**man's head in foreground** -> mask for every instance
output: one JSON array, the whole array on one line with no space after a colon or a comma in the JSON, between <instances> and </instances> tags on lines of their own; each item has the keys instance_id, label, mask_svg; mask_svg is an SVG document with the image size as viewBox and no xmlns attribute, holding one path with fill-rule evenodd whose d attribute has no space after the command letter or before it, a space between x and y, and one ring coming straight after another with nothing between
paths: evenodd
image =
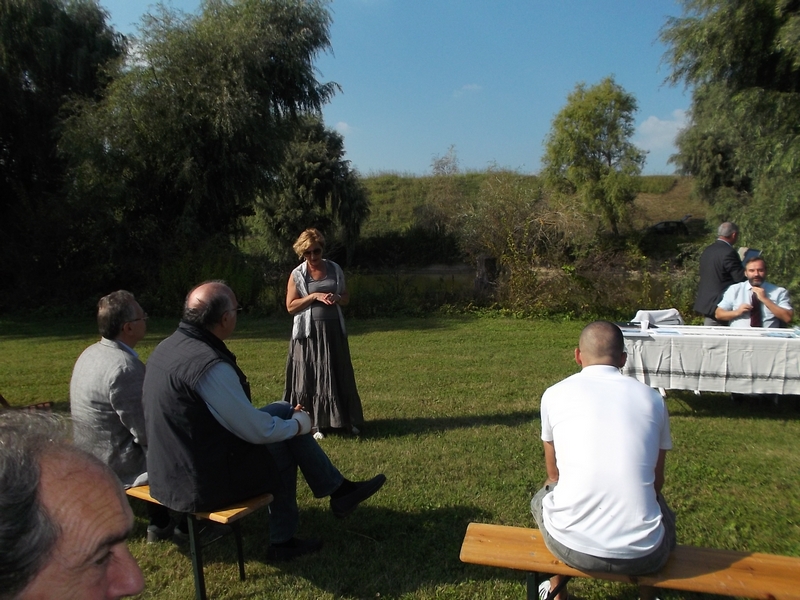
<instances>
[{"instance_id":1,"label":"man's head in foreground","mask_svg":"<svg viewBox=\"0 0 800 600\"><path fill-rule=\"evenodd\" d=\"M79 600L114 599L137 594L145 587L141 572L125 543L133 524L133 515L118 480L108 468L93 456L73 446L66 438L64 422L53 414L5 411L0 416L0 600Z\"/></svg>"}]
</instances>

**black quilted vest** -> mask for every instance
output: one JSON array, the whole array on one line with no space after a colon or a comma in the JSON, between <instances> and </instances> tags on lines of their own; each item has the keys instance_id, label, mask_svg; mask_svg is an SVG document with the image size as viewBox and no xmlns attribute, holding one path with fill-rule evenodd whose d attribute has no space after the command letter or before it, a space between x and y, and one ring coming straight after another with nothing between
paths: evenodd
<instances>
[{"instance_id":1,"label":"black quilted vest","mask_svg":"<svg viewBox=\"0 0 800 600\"><path fill-rule=\"evenodd\" d=\"M170 509L181 512L213 511L241 500L276 490L280 484L277 468L266 446L246 442L220 425L196 391L196 385L209 368L220 362L231 364L239 375L245 393L250 399L250 390L244 375L236 364L235 357L220 340L207 331L182 322L174 334L159 344L147 361L143 392L143 400L148 441L147 462L151 495Z\"/></svg>"}]
</instances>

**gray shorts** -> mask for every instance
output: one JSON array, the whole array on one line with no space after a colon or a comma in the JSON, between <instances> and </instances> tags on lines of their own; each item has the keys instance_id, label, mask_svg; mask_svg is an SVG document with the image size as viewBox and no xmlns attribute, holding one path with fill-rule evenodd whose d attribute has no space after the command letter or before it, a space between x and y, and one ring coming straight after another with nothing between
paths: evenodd
<instances>
[{"instance_id":1,"label":"gray shorts","mask_svg":"<svg viewBox=\"0 0 800 600\"><path fill-rule=\"evenodd\" d=\"M675 525L675 514L669 507L661 494L657 494L657 500L662 512L662 522L665 528L665 534L660 545L651 553L642 557L630 559L619 559L598 557L573 550L565 546L550 536L544 526L542 512L543 499L555 488L557 484L550 484L543 487L536 493L531 501L531 511L541 532L546 545L554 556L569 566L584 571L591 571L635 575L657 572L665 565L676 544Z\"/></svg>"}]
</instances>

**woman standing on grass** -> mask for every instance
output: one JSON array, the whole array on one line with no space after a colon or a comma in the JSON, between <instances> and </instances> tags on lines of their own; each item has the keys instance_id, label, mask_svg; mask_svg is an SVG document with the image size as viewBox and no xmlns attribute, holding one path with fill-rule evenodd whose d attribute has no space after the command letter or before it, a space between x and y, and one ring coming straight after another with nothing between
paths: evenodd
<instances>
[{"instance_id":1,"label":"woman standing on grass","mask_svg":"<svg viewBox=\"0 0 800 600\"><path fill-rule=\"evenodd\" d=\"M343 273L338 264L322 258L325 237L315 228L304 230L292 247L300 258L305 260L290 274L287 286L286 308L294 317L292 333L287 361L284 400L293 405L301 405L311 414L315 439L322 439L324 430L343 429L357 435L363 422L362 407L355 380L341 307L350 301Z\"/></svg>"}]
</instances>

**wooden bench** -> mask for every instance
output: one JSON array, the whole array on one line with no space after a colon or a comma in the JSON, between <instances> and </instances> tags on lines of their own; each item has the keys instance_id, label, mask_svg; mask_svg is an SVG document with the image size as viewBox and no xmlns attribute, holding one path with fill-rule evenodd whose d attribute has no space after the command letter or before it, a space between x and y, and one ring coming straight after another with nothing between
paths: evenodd
<instances>
[{"instance_id":1,"label":"wooden bench","mask_svg":"<svg viewBox=\"0 0 800 600\"><path fill-rule=\"evenodd\" d=\"M265 494L241 502L217 511L188 513L187 517L190 551L197 600L207 600L203 568L202 547L199 537L200 528L197 521L203 519L230 526L234 535L236 543L240 580L245 580L245 575L242 538L238 520L267 505L272 502L273 498L272 494ZM142 500L157 504L161 504L150 495L149 485L131 487L126 490L127 495Z\"/></svg>"},{"instance_id":2,"label":"wooden bench","mask_svg":"<svg viewBox=\"0 0 800 600\"><path fill-rule=\"evenodd\" d=\"M769 600L800 600L800 558L757 553L731 551L680 545L673 551L668 562L662 570L655 574L635 576L579 571L568 566L553 556L547 548L539 530L525 528L476 523L469 523L460 553L461 562L507 568L528 572L527 595L528 600L538 600L538 585L551 575L560 575L611 580L668 589Z\"/></svg>"}]
</instances>

